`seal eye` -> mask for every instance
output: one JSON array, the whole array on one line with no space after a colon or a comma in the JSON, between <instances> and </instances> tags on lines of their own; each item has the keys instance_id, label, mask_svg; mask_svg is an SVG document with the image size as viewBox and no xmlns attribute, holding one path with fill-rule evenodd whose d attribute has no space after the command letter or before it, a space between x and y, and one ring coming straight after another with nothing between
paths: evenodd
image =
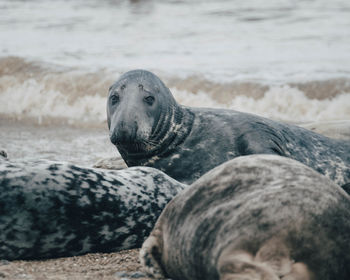
<instances>
[{"instance_id":1,"label":"seal eye","mask_svg":"<svg viewBox=\"0 0 350 280\"><path fill-rule=\"evenodd\" d=\"M121 87L121 90L123 90L127 87L126 86L124 83Z\"/></svg>"},{"instance_id":2,"label":"seal eye","mask_svg":"<svg viewBox=\"0 0 350 280\"><path fill-rule=\"evenodd\" d=\"M152 105L154 103L155 99L153 96L148 96L144 98L144 100L148 105Z\"/></svg>"},{"instance_id":3,"label":"seal eye","mask_svg":"<svg viewBox=\"0 0 350 280\"><path fill-rule=\"evenodd\" d=\"M115 95L112 95L110 98L111 104L114 105L119 102L119 96Z\"/></svg>"},{"instance_id":4,"label":"seal eye","mask_svg":"<svg viewBox=\"0 0 350 280\"><path fill-rule=\"evenodd\" d=\"M138 86L140 90L143 90L143 85L142 84L138 84L140 85Z\"/></svg>"}]
</instances>

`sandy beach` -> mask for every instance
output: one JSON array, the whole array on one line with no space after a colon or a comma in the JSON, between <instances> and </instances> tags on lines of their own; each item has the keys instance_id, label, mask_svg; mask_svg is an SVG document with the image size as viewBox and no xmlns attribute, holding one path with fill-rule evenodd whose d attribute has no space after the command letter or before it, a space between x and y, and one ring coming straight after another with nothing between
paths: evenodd
<instances>
[{"instance_id":1,"label":"sandy beach","mask_svg":"<svg viewBox=\"0 0 350 280\"><path fill-rule=\"evenodd\" d=\"M152 278L144 277L140 277L141 267L138 258L138 249L127 250L116 253L100 254L99 253L73 257L34 261L17 261L9 262L5 260L0 260L0 279L26 280L87 280L104 279L102 280L134 279L147 280ZM124 276L124 271L128 276Z\"/></svg>"}]
</instances>

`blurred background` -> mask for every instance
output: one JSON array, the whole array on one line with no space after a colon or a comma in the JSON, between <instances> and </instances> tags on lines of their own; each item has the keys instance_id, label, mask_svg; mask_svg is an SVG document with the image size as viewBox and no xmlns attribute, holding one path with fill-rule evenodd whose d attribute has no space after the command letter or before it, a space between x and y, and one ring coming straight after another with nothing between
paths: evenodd
<instances>
[{"instance_id":1,"label":"blurred background","mask_svg":"<svg viewBox=\"0 0 350 280\"><path fill-rule=\"evenodd\" d=\"M150 70L160 77L168 86L179 103L190 106L203 107L220 107L249 112L279 120L296 123L350 119L350 0L310 0L306 1L276 0L214 1L194 0L190 1L160 0L119 1L115 0L0 0L0 146L16 157L43 157L51 159L60 159L88 165L100 157L115 155L117 150L108 143L105 107L108 88L123 72L138 68Z\"/></svg>"}]
</instances>

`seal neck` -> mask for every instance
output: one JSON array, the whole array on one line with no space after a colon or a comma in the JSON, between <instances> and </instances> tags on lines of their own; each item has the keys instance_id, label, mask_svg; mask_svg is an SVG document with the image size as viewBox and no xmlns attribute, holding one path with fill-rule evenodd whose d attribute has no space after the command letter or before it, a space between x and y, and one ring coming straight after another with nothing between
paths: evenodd
<instances>
[{"instance_id":1,"label":"seal neck","mask_svg":"<svg viewBox=\"0 0 350 280\"><path fill-rule=\"evenodd\" d=\"M157 121L153 127L151 135L148 141L150 144L148 149L136 152L133 153L120 147L117 148L126 162L129 166L140 165L140 161L144 161L156 156L163 157L169 154L181 144L191 132L195 116L188 108L175 104L167 108L163 108Z\"/></svg>"}]
</instances>

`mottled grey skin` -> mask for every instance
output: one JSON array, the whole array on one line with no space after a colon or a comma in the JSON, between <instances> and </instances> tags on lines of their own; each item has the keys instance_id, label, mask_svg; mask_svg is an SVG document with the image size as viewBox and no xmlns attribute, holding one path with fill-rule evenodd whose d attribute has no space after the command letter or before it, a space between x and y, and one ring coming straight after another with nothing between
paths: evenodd
<instances>
[{"instance_id":1,"label":"mottled grey skin","mask_svg":"<svg viewBox=\"0 0 350 280\"><path fill-rule=\"evenodd\" d=\"M68 164L51 162L42 160L34 161L10 161L0 159L0 259L31 259L52 258L78 255L91 252L109 252L139 247L150 232L162 210L170 199L183 189L184 185L174 180L160 171L147 167L131 168L119 171L103 171L99 169L91 169Z\"/></svg>"},{"instance_id":2,"label":"mottled grey skin","mask_svg":"<svg viewBox=\"0 0 350 280\"><path fill-rule=\"evenodd\" d=\"M298 280L327 280L350 279L350 198L342 189L327 178L308 167L294 160L273 155L252 155L237 158L221 165L206 174L174 198L166 207L159 218L150 236L144 243L140 252L140 259L147 272L157 278L169 277L174 280L231 280L235 279Z\"/></svg>"},{"instance_id":3,"label":"mottled grey skin","mask_svg":"<svg viewBox=\"0 0 350 280\"><path fill-rule=\"evenodd\" d=\"M134 70L124 74L110 87L107 105L107 115L111 142L115 144L128 166L150 166L159 169L180 182L191 183L197 179L206 172L224 162L239 156L254 154L274 154L292 158L303 163L326 176L341 186L350 181L350 142L346 141L331 139L300 127L274 121L254 115L231 110L187 107L177 104L169 90L158 77L148 71L140 70Z\"/></svg>"}]
</instances>

